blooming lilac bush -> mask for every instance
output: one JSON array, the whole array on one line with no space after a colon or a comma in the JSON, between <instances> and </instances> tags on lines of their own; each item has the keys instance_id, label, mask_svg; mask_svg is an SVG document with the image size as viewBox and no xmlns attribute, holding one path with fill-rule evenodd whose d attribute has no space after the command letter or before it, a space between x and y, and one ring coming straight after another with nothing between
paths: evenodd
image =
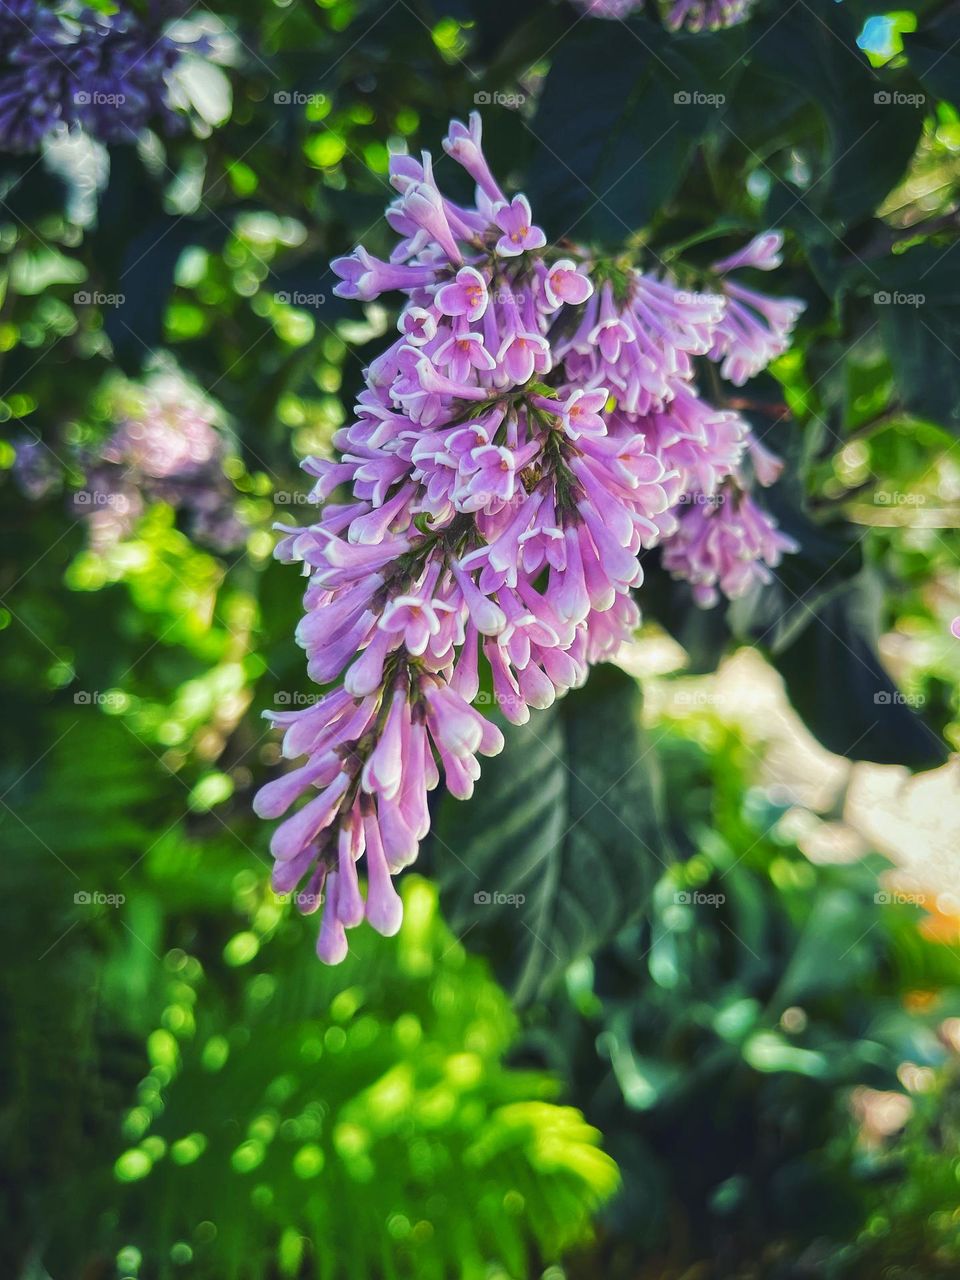
<instances>
[{"instance_id":1,"label":"blooming lilac bush","mask_svg":"<svg viewBox=\"0 0 960 1280\"><path fill-rule=\"evenodd\" d=\"M121 10L111 16L91 9L79 9L72 15L55 13L32 0L16 0L0 7L0 149L16 152L33 152L53 133L79 129L106 143L135 141L140 129L157 120L168 131L182 128L183 117L175 111L169 81L186 46L140 21L134 14Z\"/></svg>"},{"instance_id":2,"label":"blooming lilac bush","mask_svg":"<svg viewBox=\"0 0 960 1280\"><path fill-rule=\"evenodd\" d=\"M402 908L391 877L414 860L430 825L427 795L441 779L454 797L469 798L480 771L478 757L500 752L504 735L471 704L488 681L501 714L515 725L585 679L592 664L612 656L641 620L633 593L644 582L640 553L662 544L669 570L692 581L699 603L746 592L792 545L747 494L752 478L766 484L778 474L778 461L756 444L744 419L703 399L695 382L696 358L712 359L737 386L783 350L801 306L747 291L730 275L737 267L774 267L782 237L769 232L713 268L714 291L685 293L673 280L580 251L551 249L524 195L505 196L483 156L479 115L453 122L442 146L476 182L475 203L464 208L443 196L429 156L393 155L389 175L399 195L386 214L400 241L387 262L361 248L334 263L340 295L368 302L391 290L405 294L396 341L370 364L354 422L334 437L341 459L308 458L321 517L306 528L281 526L280 559L302 563L308 581L297 639L307 653L309 676L327 690L308 709L269 714L285 730L284 755L307 762L262 788L255 803L261 817L278 818L306 796L307 801L273 833L274 887L284 893L308 879L298 901L309 910L324 905L318 948L322 960L337 963L347 952L346 930L366 919L385 936L398 930ZM356 864L365 855L367 899L361 893Z\"/></svg>"},{"instance_id":3,"label":"blooming lilac bush","mask_svg":"<svg viewBox=\"0 0 960 1280\"><path fill-rule=\"evenodd\" d=\"M94 450L67 447L65 460L85 473L84 486L72 492L71 513L86 522L91 548L102 553L130 534L149 503L164 502L183 514L191 536L206 547L225 553L243 546L247 531L235 509L235 495L222 467L227 456L226 442L217 425L218 408L175 373L163 371L138 384L124 384L114 397L110 412L116 426L104 443ZM42 499L62 481L61 453L54 454L38 442L26 438L17 441L12 476L23 493L33 499Z\"/></svg>"}]
</instances>

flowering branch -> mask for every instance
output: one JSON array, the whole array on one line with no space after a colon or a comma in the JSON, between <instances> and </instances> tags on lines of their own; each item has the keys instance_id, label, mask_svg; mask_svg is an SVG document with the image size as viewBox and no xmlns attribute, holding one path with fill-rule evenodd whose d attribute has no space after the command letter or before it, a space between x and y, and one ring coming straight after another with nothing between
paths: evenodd
<instances>
[{"instance_id":1,"label":"flowering branch","mask_svg":"<svg viewBox=\"0 0 960 1280\"><path fill-rule=\"evenodd\" d=\"M453 123L443 146L477 183L472 207L454 205L436 186L430 154L393 156L389 175L398 195L386 216L401 240L386 262L361 249L333 263L342 296L368 301L389 290L406 294L396 341L369 366L354 422L334 437L340 459L307 459L320 519L306 528L284 527L278 556L302 564L308 580L298 633L312 681L331 688L306 710L270 714L285 731L284 754L307 763L263 787L254 803L261 817L280 818L303 796L307 802L277 827L272 842L278 892L308 881L301 905L324 910L317 950L324 961L337 963L347 952L346 930L366 919L384 935L398 930L402 908L391 877L414 860L430 823L427 796L442 776L451 795L467 799L480 772L478 757L502 750L503 734L471 705L487 678L502 715L516 725L586 678L591 665L612 655L640 622L632 593L643 584L640 552L662 544L667 568L692 582L700 604L746 592L792 545L746 493L748 469L761 484L771 483L780 467L737 414L705 403L694 384L696 358L712 359L738 387L784 349L802 304L749 291L729 273L741 267L774 268L782 237L769 232L713 267L718 292L695 294L631 267L613 270L574 248L554 258L524 196L505 197L483 156L479 115ZM356 863L364 856L368 893L361 895Z\"/></svg>"}]
</instances>

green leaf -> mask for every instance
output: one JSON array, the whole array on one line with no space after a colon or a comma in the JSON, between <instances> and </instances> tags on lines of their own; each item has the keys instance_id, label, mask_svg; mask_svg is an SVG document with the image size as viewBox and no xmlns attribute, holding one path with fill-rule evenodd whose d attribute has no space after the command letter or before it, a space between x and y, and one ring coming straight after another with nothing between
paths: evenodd
<instances>
[{"instance_id":1,"label":"green leaf","mask_svg":"<svg viewBox=\"0 0 960 1280\"><path fill-rule=\"evenodd\" d=\"M780 528L798 543L797 551L783 556L770 584L731 604L727 615L735 635L778 653L797 641L820 609L836 594L843 591L862 568L863 554L854 527L845 522L837 522L832 526L816 525L803 511L795 500L779 486L766 494L765 503L776 517Z\"/></svg>"},{"instance_id":2,"label":"green leaf","mask_svg":"<svg viewBox=\"0 0 960 1280\"><path fill-rule=\"evenodd\" d=\"M723 600L711 609L700 608L695 604L690 584L674 580L660 565L659 551L644 557L644 580L642 588L642 603L644 619L657 621L684 649L688 656L686 671L690 674L705 674L715 671L728 648L732 636L727 603Z\"/></svg>"},{"instance_id":3,"label":"green leaf","mask_svg":"<svg viewBox=\"0 0 960 1280\"><path fill-rule=\"evenodd\" d=\"M790 700L810 730L828 750L852 759L922 768L940 764L947 756L943 742L922 720L882 666L876 648L879 626L880 602L877 584L866 570L842 592L832 594L816 611L807 628L795 642L772 658L785 683Z\"/></svg>"},{"instance_id":4,"label":"green leaf","mask_svg":"<svg viewBox=\"0 0 960 1280\"><path fill-rule=\"evenodd\" d=\"M915 413L956 429L960 426L960 280L960 248L955 244L945 247L927 243L876 265L876 280L870 283L881 331L903 402Z\"/></svg>"},{"instance_id":5,"label":"green leaf","mask_svg":"<svg viewBox=\"0 0 960 1280\"><path fill-rule=\"evenodd\" d=\"M960 101L960 17L955 13L946 12L905 41L911 70L919 77L923 86L935 97L956 104Z\"/></svg>"},{"instance_id":6,"label":"green leaf","mask_svg":"<svg viewBox=\"0 0 960 1280\"><path fill-rule=\"evenodd\" d=\"M806 0L786 10L774 6L763 30L752 29L757 39L749 54L751 65L781 86L785 83L794 89L798 103L814 104L821 114L827 143L817 158L810 153L811 130L807 129L804 158L811 166L810 181L801 187L782 183L775 189L771 212L779 206L778 221L794 211L802 214L806 206L847 223L872 213L901 177L919 141L923 118L921 107L887 77L878 76L856 49L857 28L843 8L829 0ZM762 101L762 87L747 77L755 102Z\"/></svg>"},{"instance_id":7,"label":"green leaf","mask_svg":"<svg viewBox=\"0 0 960 1280\"><path fill-rule=\"evenodd\" d=\"M620 246L630 234L650 223L679 187L697 141L719 118L718 104L709 100L719 89L708 80L702 50L697 65L684 52L686 44L644 19L634 17L628 22L588 22L577 25L575 37L564 40L557 48L531 130L539 141L527 187L537 216L554 240L570 234ZM730 38L704 36L709 45L721 40L729 52ZM737 66L735 54L721 60L728 70ZM723 83L723 91L729 94L734 80Z\"/></svg>"},{"instance_id":8,"label":"green leaf","mask_svg":"<svg viewBox=\"0 0 960 1280\"><path fill-rule=\"evenodd\" d=\"M640 726L640 696L636 683L614 667L600 667L584 690L571 694L546 713L534 713L528 725L508 731L506 751L488 763L471 802L443 801L435 828L434 851L440 867L445 912L455 932L492 953L504 979L522 1001L535 996L573 960L597 947L642 911L650 889L669 857L661 820L658 764Z\"/></svg>"},{"instance_id":9,"label":"green leaf","mask_svg":"<svg viewBox=\"0 0 960 1280\"><path fill-rule=\"evenodd\" d=\"M128 372L137 372L155 348L162 344L165 315L173 288L176 268L184 251L193 246L220 247L230 232L224 220L207 217L190 218L167 216L156 217L155 212L153 220L137 235L130 239L118 269L115 291L119 304L106 308L105 329L112 342L118 363Z\"/></svg>"}]
</instances>

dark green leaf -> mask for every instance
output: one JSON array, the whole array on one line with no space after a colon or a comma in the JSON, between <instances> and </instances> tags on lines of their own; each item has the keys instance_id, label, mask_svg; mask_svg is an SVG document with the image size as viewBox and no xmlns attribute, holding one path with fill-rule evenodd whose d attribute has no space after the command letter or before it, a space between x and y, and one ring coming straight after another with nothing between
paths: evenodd
<instances>
[{"instance_id":1,"label":"dark green leaf","mask_svg":"<svg viewBox=\"0 0 960 1280\"><path fill-rule=\"evenodd\" d=\"M960 248L955 244L945 248L928 243L877 264L873 296L883 336L901 398L912 411L934 421L960 428L960 289Z\"/></svg>"},{"instance_id":2,"label":"dark green leaf","mask_svg":"<svg viewBox=\"0 0 960 1280\"><path fill-rule=\"evenodd\" d=\"M722 91L708 79L702 52L696 64L683 52L686 41L673 39L653 24L635 17L628 22L591 22L579 25L553 52L551 68L532 128L540 144L534 158L528 186L534 208L553 239L570 234L617 244L652 221L679 186L699 136L720 116L709 96ZM735 54L724 61L727 70L736 65ZM723 85L728 93L733 79Z\"/></svg>"},{"instance_id":3,"label":"dark green leaf","mask_svg":"<svg viewBox=\"0 0 960 1280\"><path fill-rule=\"evenodd\" d=\"M118 363L128 372L136 372L163 341L165 315L173 286L175 269L183 251L191 245L220 246L230 230L222 220L167 217L152 223L129 243L114 285L115 295L122 300L117 306L108 306L105 311L105 328L113 344Z\"/></svg>"},{"instance_id":4,"label":"dark green leaf","mask_svg":"<svg viewBox=\"0 0 960 1280\"><path fill-rule=\"evenodd\" d=\"M635 682L613 667L598 668L586 689L569 695L547 713L534 713L528 726L509 731L505 753L487 763L471 803L442 803L435 830L436 858L441 868L445 913L457 933L490 950L500 971L520 1000L532 998L571 961L602 943L642 910L650 887L669 858L659 812L658 762L639 724L640 696ZM523 903L504 901L513 895L523 895Z\"/></svg>"},{"instance_id":5,"label":"dark green leaf","mask_svg":"<svg viewBox=\"0 0 960 1280\"><path fill-rule=\"evenodd\" d=\"M811 167L809 183L781 187L780 194L791 193L779 212L781 220L792 207L802 210L806 207L848 223L872 212L901 177L917 145L922 125L922 112L900 85L874 72L856 48L857 28L843 8L829 0L805 0L786 9L772 12L749 54L751 64L780 84L793 86L799 103L815 104L822 114L828 144L817 157L807 146L801 158Z\"/></svg>"},{"instance_id":6,"label":"dark green leaf","mask_svg":"<svg viewBox=\"0 0 960 1280\"><path fill-rule=\"evenodd\" d=\"M875 646L879 627L879 599L873 579L865 573L841 592L832 594L819 608L799 638L772 659L784 680L790 700L810 730L827 749L853 759L921 768L939 764L947 757L943 742L922 720L882 666Z\"/></svg>"},{"instance_id":7,"label":"dark green leaf","mask_svg":"<svg viewBox=\"0 0 960 1280\"><path fill-rule=\"evenodd\" d=\"M933 96L955 104L960 100L960 16L949 11L905 39L905 48L911 69Z\"/></svg>"},{"instance_id":8,"label":"dark green leaf","mask_svg":"<svg viewBox=\"0 0 960 1280\"><path fill-rule=\"evenodd\" d=\"M853 526L841 521L831 526L816 525L793 498L779 486L765 495L764 503L776 517L780 528L798 544L798 551L784 556L769 585L732 604L728 612L731 626L738 638L751 640L775 653L787 648L799 638L817 613L833 595L846 589L851 579L860 571L863 561L862 551Z\"/></svg>"}]
</instances>

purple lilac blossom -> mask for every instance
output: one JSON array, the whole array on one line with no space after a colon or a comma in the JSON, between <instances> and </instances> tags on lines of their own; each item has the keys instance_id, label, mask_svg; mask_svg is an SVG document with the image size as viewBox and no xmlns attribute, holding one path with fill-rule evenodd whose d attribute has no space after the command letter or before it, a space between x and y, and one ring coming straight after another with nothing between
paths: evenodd
<instances>
[{"instance_id":1,"label":"purple lilac blossom","mask_svg":"<svg viewBox=\"0 0 960 1280\"><path fill-rule=\"evenodd\" d=\"M587 15L601 18L620 19L624 18L637 9L642 7L643 0L574 0Z\"/></svg>"},{"instance_id":2,"label":"purple lilac blossom","mask_svg":"<svg viewBox=\"0 0 960 1280\"><path fill-rule=\"evenodd\" d=\"M39 439L23 436L12 441L15 452L11 473L16 485L25 496L34 501L42 499L62 484L61 468L56 458Z\"/></svg>"},{"instance_id":3,"label":"purple lilac blossom","mask_svg":"<svg viewBox=\"0 0 960 1280\"><path fill-rule=\"evenodd\" d=\"M713 502L695 502L681 519L677 534L664 545L663 565L671 573L690 582L696 604L709 608L718 602L721 593L729 599L738 599L758 584L767 585L772 579L770 569L778 565L784 553L797 551L797 543L777 528L771 516L756 505L747 493L736 490L729 496L720 493Z\"/></svg>"},{"instance_id":4,"label":"purple lilac blossom","mask_svg":"<svg viewBox=\"0 0 960 1280\"><path fill-rule=\"evenodd\" d=\"M405 295L394 342L370 363L353 422L334 436L335 458L307 458L319 518L307 527L283 525L277 556L302 566L307 582L297 640L306 652L308 676L325 691L307 709L267 714L284 732L283 755L302 764L264 786L254 801L260 817L283 820L272 835L273 887L283 894L306 882L297 903L323 912L317 949L324 962L338 963L348 951L347 931L365 919L384 935L399 929L401 908L392 878L415 859L430 826L428 794L441 780L457 799L471 796L483 756L502 750L503 734L472 705L487 670L501 716L516 725L586 679L591 665L612 656L640 623L633 592L643 584L642 551L676 543L671 570L692 580L702 601L711 587L740 594L787 549L774 524L744 493L754 441L746 420L701 398L694 381L695 362L714 356L729 361L740 356L739 331L722 329L736 298L725 274L715 293L684 293L672 280L550 249L524 196L504 197L483 155L480 116L473 112L467 126L454 120L443 146L477 184L472 205L454 204L436 186L430 154L392 156L389 176L397 194L386 219L401 241L386 261L361 248L333 263L339 296L366 302L393 290ZM702 549L687 504L722 495L731 499L719 518L724 537ZM364 898L357 873L363 858L367 885ZM764 450L765 475L777 462Z\"/></svg>"},{"instance_id":5,"label":"purple lilac blossom","mask_svg":"<svg viewBox=\"0 0 960 1280\"><path fill-rule=\"evenodd\" d=\"M222 470L226 452L224 439L216 424L217 412L213 405L194 392L175 374L164 372L137 386L119 415L119 425L99 453L108 479L112 478L118 492L129 494L131 501L123 507L134 521L145 501L164 501L185 516L189 532L196 540L220 552L234 551L245 542L246 529L235 513L233 491Z\"/></svg>"},{"instance_id":6,"label":"purple lilac blossom","mask_svg":"<svg viewBox=\"0 0 960 1280\"><path fill-rule=\"evenodd\" d=\"M149 503L164 501L183 516L189 533L198 542L222 554L239 549L246 541L247 529L235 511L235 494L222 469L227 454L224 437L216 425L217 410L175 374L166 372L125 388L115 405L116 429L95 452L68 450L69 462L85 473L84 485L71 494L71 514L86 522L91 549L103 553L130 534ZM17 443L12 478L27 497L39 500L61 484L63 466L56 455L38 440L25 439Z\"/></svg>"},{"instance_id":7,"label":"purple lilac blossom","mask_svg":"<svg viewBox=\"0 0 960 1280\"><path fill-rule=\"evenodd\" d=\"M36 151L49 135L80 128L104 143L134 142L142 129L155 121L168 133L183 127L184 117L172 109L168 82L185 47L127 11L108 15L84 8L71 15L57 14L29 0L0 5L0 148L13 152Z\"/></svg>"},{"instance_id":8,"label":"purple lilac blossom","mask_svg":"<svg viewBox=\"0 0 960 1280\"><path fill-rule=\"evenodd\" d=\"M748 16L755 0L663 0L660 6L664 23L669 30L674 31L684 28L692 32L711 31L732 26L744 21ZM574 0L579 8L587 15L602 18L621 20L644 7L644 0Z\"/></svg>"},{"instance_id":9,"label":"purple lilac blossom","mask_svg":"<svg viewBox=\"0 0 960 1280\"><path fill-rule=\"evenodd\" d=\"M766 232L753 240L740 252L713 264L713 271L722 277L722 290L726 297L724 313L716 329L711 359L721 361L722 376L739 387L765 368L772 360L787 350L793 328L805 305L801 300L789 298L772 298L747 288L727 275L730 270L744 266L769 272L779 265L783 236L777 232Z\"/></svg>"},{"instance_id":10,"label":"purple lilac blossom","mask_svg":"<svg viewBox=\"0 0 960 1280\"><path fill-rule=\"evenodd\" d=\"M748 17L754 0L670 0L664 15L665 25L673 32L683 27L692 32L712 31L737 25Z\"/></svg>"}]
</instances>

